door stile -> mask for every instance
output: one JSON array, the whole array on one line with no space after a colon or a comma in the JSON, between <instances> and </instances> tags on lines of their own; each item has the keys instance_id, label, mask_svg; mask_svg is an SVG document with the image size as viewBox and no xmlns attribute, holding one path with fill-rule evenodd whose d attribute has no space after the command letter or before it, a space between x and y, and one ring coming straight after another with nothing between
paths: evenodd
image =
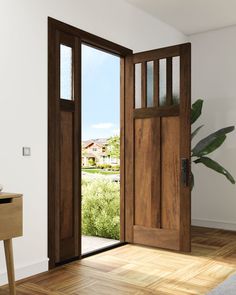
<instances>
[{"instance_id":1,"label":"door stile","mask_svg":"<svg viewBox=\"0 0 236 295\"><path fill-rule=\"evenodd\" d=\"M82 196L81 189L82 185L81 162L81 153L82 155L81 146L82 139L81 136L81 109L82 111L81 102L81 45L81 41L79 37L75 37L74 63L74 82L75 80L74 89L74 102L75 106L74 119L74 185L74 221L75 225L74 229L75 245L75 256L81 258L81 235L82 231L81 226L81 208Z\"/></svg>"},{"instance_id":2,"label":"door stile","mask_svg":"<svg viewBox=\"0 0 236 295\"><path fill-rule=\"evenodd\" d=\"M191 240L191 188L190 184L191 162L191 125L190 121L191 101L191 44L187 43L180 46L180 56L181 60L180 67L180 98L181 96L180 105L180 134L182 135L186 134L186 136L182 136L180 143L180 159L188 159L187 179L187 183L185 186L181 181L180 190L180 211L180 226L182 230L180 232L180 247L181 251L191 251L191 243L187 242Z\"/></svg>"},{"instance_id":3,"label":"door stile","mask_svg":"<svg viewBox=\"0 0 236 295\"><path fill-rule=\"evenodd\" d=\"M124 243L125 241L125 157L126 149L124 137L125 135L125 58L121 56L120 61L120 242Z\"/></svg>"},{"instance_id":4,"label":"door stile","mask_svg":"<svg viewBox=\"0 0 236 295\"><path fill-rule=\"evenodd\" d=\"M134 139L133 114L132 110L134 109L134 73L133 56L132 55L125 57L125 154L125 214L125 241L133 244L133 229L132 229L134 221L134 216L133 212L134 204L134 180L133 176L134 164Z\"/></svg>"}]
</instances>

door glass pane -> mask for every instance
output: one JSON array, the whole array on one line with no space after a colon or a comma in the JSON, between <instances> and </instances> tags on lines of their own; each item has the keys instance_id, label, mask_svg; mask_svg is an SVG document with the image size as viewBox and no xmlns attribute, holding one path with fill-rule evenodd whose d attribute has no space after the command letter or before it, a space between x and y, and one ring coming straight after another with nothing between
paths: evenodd
<instances>
[{"instance_id":1,"label":"door glass pane","mask_svg":"<svg viewBox=\"0 0 236 295\"><path fill-rule=\"evenodd\" d=\"M135 64L135 108L141 108L141 63L137 64Z\"/></svg>"},{"instance_id":2,"label":"door glass pane","mask_svg":"<svg viewBox=\"0 0 236 295\"><path fill-rule=\"evenodd\" d=\"M60 98L62 99L71 100L73 99L72 82L72 75L73 77L72 70L72 48L61 44L60 47Z\"/></svg>"},{"instance_id":3,"label":"door glass pane","mask_svg":"<svg viewBox=\"0 0 236 295\"><path fill-rule=\"evenodd\" d=\"M154 88L153 76L154 62L152 61L148 62L147 63L147 107L153 107L153 100Z\"/></svg>"},{"instance_id":4,"label":"door glass pane","mask_svg":"<svg viewBox=\"0 0 236 295\"><path fill-rule=\"evenodd\" d=\"M178 56L179 57L175 57L172 59L173 65L172 63L173 71L173 104L179 104L180 98L180 57Z\"/></svg>"},{"instance_id":5,"label":"door glass pane","mask_svg":"<svg viewBox=\"0 0 236 295\"><path fill-rule=\"evenodd\" d=\"M164 106L166 103L166 59L160 59L159 64L159 104L160 106Z\"/></svg>"}]
</instances>

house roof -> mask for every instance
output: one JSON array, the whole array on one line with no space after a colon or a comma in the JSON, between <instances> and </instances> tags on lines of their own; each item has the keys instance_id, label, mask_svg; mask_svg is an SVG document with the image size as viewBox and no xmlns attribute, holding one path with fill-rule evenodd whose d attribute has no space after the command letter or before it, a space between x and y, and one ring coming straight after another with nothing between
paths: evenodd
<instances>
[{"instance_id":1,"label":"house roof","mask_svg":"<svg viewBox=\"0 0 236 295\"><path fill-rule=\"evenodd\" d=\"M89 146L93 144L95 144L101 147L102 147L107 144L108 140L107 138L100 138L98 139L93 139L85 141L82 142L82 144L83 148L87 148Z\"/></svg>"}]
</instances>

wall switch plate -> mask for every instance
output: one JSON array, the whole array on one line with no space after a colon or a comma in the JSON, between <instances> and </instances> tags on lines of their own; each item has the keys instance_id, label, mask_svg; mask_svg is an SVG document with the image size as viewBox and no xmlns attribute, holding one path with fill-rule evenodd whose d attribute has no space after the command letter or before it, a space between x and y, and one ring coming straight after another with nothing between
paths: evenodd
<instances>
[{"instance_id":1,"label":"wall switch plate","mask_svg":"<svg viewBox=\"0 0 236 295\"><path fill-rule=\"evenodd\" d=\"M23 156L31 156L31 148L29 147L24 147L23 146L22 151Z\"/></svg>"}]
</instances>

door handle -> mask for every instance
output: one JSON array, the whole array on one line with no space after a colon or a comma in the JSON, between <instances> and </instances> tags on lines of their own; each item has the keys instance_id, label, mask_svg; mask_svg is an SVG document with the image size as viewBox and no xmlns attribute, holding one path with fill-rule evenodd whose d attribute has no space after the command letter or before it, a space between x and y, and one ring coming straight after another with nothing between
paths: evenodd
<instances>
[{"instance_id":1,"label":"door handle","mask_svg":"<svg viewBox=\"0 0 236 295\"><path fill-rule=\"evenodd\" d=\"M181 161L181 181L184 186L188 186L188 174L189 170L188 163L189 163L188 159L184 158L182 158Z\"/></svg>"}]
</instances>

